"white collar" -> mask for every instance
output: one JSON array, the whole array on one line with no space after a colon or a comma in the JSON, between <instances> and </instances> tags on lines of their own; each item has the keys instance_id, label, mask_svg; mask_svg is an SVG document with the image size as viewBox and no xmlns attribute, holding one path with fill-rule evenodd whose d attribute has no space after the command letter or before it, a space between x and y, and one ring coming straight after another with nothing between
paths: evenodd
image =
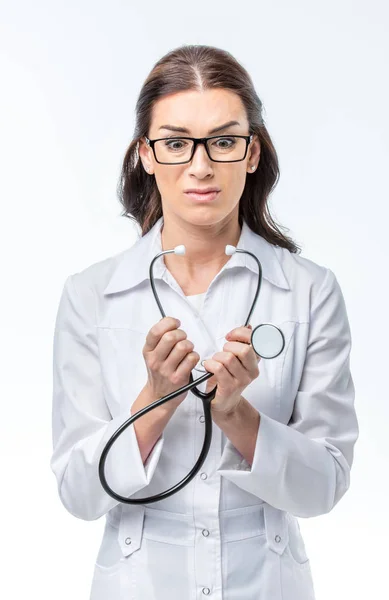
<instances>
[{"instance_id":1,"label":"white collar","mask_svg":"<svg viewBox=\"0 0 389 600\"><path fill-rule=\"evenodd\" d=\"M122 252L117 265L104 291L104 295L131 289L149 277L149 266L155 255L162 251L161 236L161 230L163 222L163 216L161 216L147 233L138 239L133 246ZM261 263L263 278L275 285L289 291L290 287L286 278L274 246L249 228L244 219L240 237L236 247L253 253ZM258 275L258 267L256 261L248 255L243 253L234 253L224 266L225 269L239 266L246 267ZM154 264L153 274L155 279L161 278L166 270L166 266L162 258Z\"/></svg>"}]
</instances>

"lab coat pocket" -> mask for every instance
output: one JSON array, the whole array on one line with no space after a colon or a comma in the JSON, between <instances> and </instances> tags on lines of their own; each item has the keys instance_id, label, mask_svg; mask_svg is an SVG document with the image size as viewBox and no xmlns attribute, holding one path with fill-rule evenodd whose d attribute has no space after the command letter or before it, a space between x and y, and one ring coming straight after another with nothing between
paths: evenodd
<instances>
[{"instance_id":1,"label":"lab coat pocket","mask_svg":"<svg viewBox=\"0 0 389 600\"><path fill-rule=\"evenodd\" d=\"M274 600L315 600L313 582L310 567L310 562L307 556L304 543L300 532L297 520L293 515L265 503L264 508L266 533L268 549L267 565L264 571L263 589L268 590L264 598L270 597Z\"/></svg>"},{"instance_id":2,"label":"lab coat pocket","mask_svg":"<svg viewBox=\"0 0 389 600\"><path fill-rule=\"evenodd\" d=\"M123 591L124 579L124 564L126 560L121 551L118 541L118 528L113 525L108 519L105 525L103 537L99 550L95 565L89 600L107 600L107 598L120 598ZM127 594L126 596L129 600L133 597Z\"/></svg>"},{"instance_id":3,"label":"lab coat pocket","mask_svg":"<svg viewBox=\"0 0 389 600\"><path fill-rule=\"evenodd\" d=\"M309 558L306 551L305 544L302 536L297 518L289 513L286 513L286 517L288 525L288 532L289 542L287 546L287 551L291 559L297 566L302 567L307 567L309 562Z\"/></svg>"},{"instance_id":4,"label":"lab coat pocket","mask_svg":"<svg viewBox=\"0 0 389 600\"><path fill-rule=\"evenodd\" d=\"M307 554L305 546L297 518L293 515L285 512L284 515L286 520L288 532L288 542L281 560L281 571L283 600L315 600L315 593L310 560Z\"/></svg>"},{"instance_id":5,"label":"lab coat pocket","mask_svg":"<svg viewBox=\"0 0 389 600\"><path fill-rule=\"evenodd\" d=\"M128 506L123 504L119 521L113 520L108 513L103 536L95 564L91 593L89 600L104 600L124 597L128 600L135 600L134 584L135 578L134 553L140 549L142 543L144 516L144 506L140 505Z\"/></svg>"},{"instance_id":6,"label":"lab coat pocket","mask_svg":"<svg viewBox=\"0 0 389 600\"><path fill-rule=\"evenodd\" d=\"M270 324L277 326L276 327L282 332L283 340L283 347L280 353L273 358L262 358L259 362L259 366L260 372L263 368L263 371L266 385L274 394L278 401L279 400L282 380L282 373L285 360L288 353L290 343L294 334L296 325L296 321L292 320L287 320L283 321L277 321Z\"/></svg>"},{"instance_id":7,"label":"lab coat pocket","mask_svg":"<svg viewBox=\"0 0 389 600\"><path fill-rule=\"evenodd\" d=\"M266 556L268 551L266 543L266 535L263 512L264 505L260 504L241 508L224 510L220 512L220 520L222 551L223 598L230 599L241 597L247 600L257 600L263 597L258 595L266 575L263 570L266 565ZM273 597L269 594L268 598Z\"/></svg>"},{"instance_id":8,"label":"lab coat pocket","mask_svg":"<svg viewBox=\"0 0 389 600\"><path fill-rule=\"evenodd\" d=\"M284 342L284 347L278 356L271 358L261 358L258 363L259 374L243 392L244 397L260 412L263 412L271 418L279 420L281 412L282 389L284 380L284 366L296 328L297 322L293 320L279 320L271 323L282 331Z\"/></svg>"},{"instance_id":9,"label":"lab coat pocket","mask_svg":"<svg viewBox=\"0 0 389 600\"><path fill-rule=\"evenodd\" d=\"M124 557L118 542L119 528L113 525L111 521L106 520L103 536L95 563L100 573L107 574L111 574L115 573L120 569L122 564L124 561Z\"/></svg>"},{"instance_id":10,"label":"lab coat pocket","mask_svg":"<svg viewBox=\"0 0 389 600\"><path fill-rule=\"evenodd\" d=\"M281 576L282 600L315 600L315 592L311 569L310 561L305 551L305 547L302 538L293 525L289 530L290 534L290 540L281 559Z\"/></svg>"},{"instance_id":11,"label":"lab coat pocket","mask_svg":"<svg viewBox=\"0 0 389 600\"><path fill-rule=\"evenodd\" d=\"M136 590L136 599L159 600L166 597L170 600L182 600L192 597L195 584L193 571L194 557L194 541L193 516L152 508L146 506L141 547L132 557L135 561L133 565L132 574L133 585Z\"/></svg>"}]
</instances>

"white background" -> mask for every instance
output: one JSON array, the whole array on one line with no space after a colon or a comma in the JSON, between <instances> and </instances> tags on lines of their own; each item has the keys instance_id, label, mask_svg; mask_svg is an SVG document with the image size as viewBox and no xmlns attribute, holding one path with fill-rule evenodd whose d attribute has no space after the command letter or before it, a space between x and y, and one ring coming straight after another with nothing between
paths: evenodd
<instances>
[{"instance_id":1,"label":"white background","mask_svg":"<svg viewBox=\"0 0 389 600\"><path fill-rule=\"evenodd\" d=\"M264 118L280 158L281 179L270 201L272 214L302 248L302 255L334 270L344 293L353 337L352 366L360 428L349 491L329 515L299 520L311 562L318 600L384 598L388 595L387 566L389 525L387 348L388 330L388 105L388 6L385 1L353 2L344 0L240 3L212 2L141 2L74 0L67 2L2 0L0 11L0 161L2 322L1 341L1 505L1 595L9 600L26 597L86 600L105 519L87 523L68 514L60 502L49 463L51 456L51 373L53 325L65 277L134 244L137 234L134 224L122 216L116 190L122 159L132 138L136 101L140 88L155 62L165 53L182 44L208 44L229 50L249 72L265 108Z\"/></svg>"}]
</instances>

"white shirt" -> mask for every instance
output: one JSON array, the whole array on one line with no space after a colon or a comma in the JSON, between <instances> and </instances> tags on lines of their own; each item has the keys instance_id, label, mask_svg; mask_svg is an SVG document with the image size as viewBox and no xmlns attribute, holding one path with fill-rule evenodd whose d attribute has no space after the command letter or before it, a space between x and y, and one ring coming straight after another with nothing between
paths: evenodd
<instances>
[{"instance_id":1,"label":"white shirt","mask_svg":"<svg viewBox=\"0 0 389 600\"><path fill-rule=\"evenodd\" d=\"M129 419L131 406L148 379L142 352L148 330L162 318L150 287L149 264L161 249L162 216L148 233L129 248L66 278L55 324L53 351L53 452L50 465L56 477L61 502L74 517L90 521L105 516L105 530L95 565L90 600L202 600L206 595L215 600L311 600L315 597L309 561L297 520L329 513L349 488L354 446L359 434L354 405L354 386L350 370L351 337L344 299L333 271L280 247L273 246L243 223L238 247L254 253L261 262L263 278L259 297L250 321L253 327L265 322L276 324L285 334L285 346L279 357L259 361L260 374L242 393L261 415L253 463L251 467L214 422L210 450L198 474L179 492L159 502L135 505L119 503L105 492L98 477L98 464L103 448L120 425ZM200 361L224 349L226 332L245 323L257 286L258 265L249 255L235 253L213 279L198 308L192 304L198 299L187 298L161 258L154 265L155 284L166 315L176 317L201 358L192 374L195 379L205 372ZM133 425L128 426L109 451L104 471L110 487L121 495L134 498L148 497L164 491L183 479L198 459L204 440L203 402L190 392L174 414L143 466ZM206 381L198 389L205 391Z\"/></svg>"},{"instance_id":2,"label":"white shirt","mask_svg":"<svg viewBox=\"0 0 389 600\"><path fill-rule=\"evenodd\" d=\"M206 292L202 293L193 295L187 295L186 298L190 301L197 311L199 313L201 312L205 297L206 293Z\"/></svg>"}]
</instances>

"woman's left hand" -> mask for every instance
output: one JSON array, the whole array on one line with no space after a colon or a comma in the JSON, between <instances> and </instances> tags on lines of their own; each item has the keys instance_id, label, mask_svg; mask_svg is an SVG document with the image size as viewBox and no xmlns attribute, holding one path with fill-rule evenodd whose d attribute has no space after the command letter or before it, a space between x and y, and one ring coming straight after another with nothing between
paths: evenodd
<instances>
[{"instance_id":1,"label":"woman's left hand","mask_svg":"<svg viewBox=\"0 0 389 600\"><path fill-rule=\"evenodd\" d=\"M252 381L258 377L259 373L258 362L262 359L255 352L251 344L252 325L245 327L239 327L232 330L225 338L229 340L223 347L223 352L218 352L214 354L212 358L204 361L203 365L206 370L215 374L206 381L206 392L210 392L217 385L215 398L211 402L211 412L214 412L226 414L233 413L241 401L241 395L243 391Z\"/></svg>"}]
</instances>

